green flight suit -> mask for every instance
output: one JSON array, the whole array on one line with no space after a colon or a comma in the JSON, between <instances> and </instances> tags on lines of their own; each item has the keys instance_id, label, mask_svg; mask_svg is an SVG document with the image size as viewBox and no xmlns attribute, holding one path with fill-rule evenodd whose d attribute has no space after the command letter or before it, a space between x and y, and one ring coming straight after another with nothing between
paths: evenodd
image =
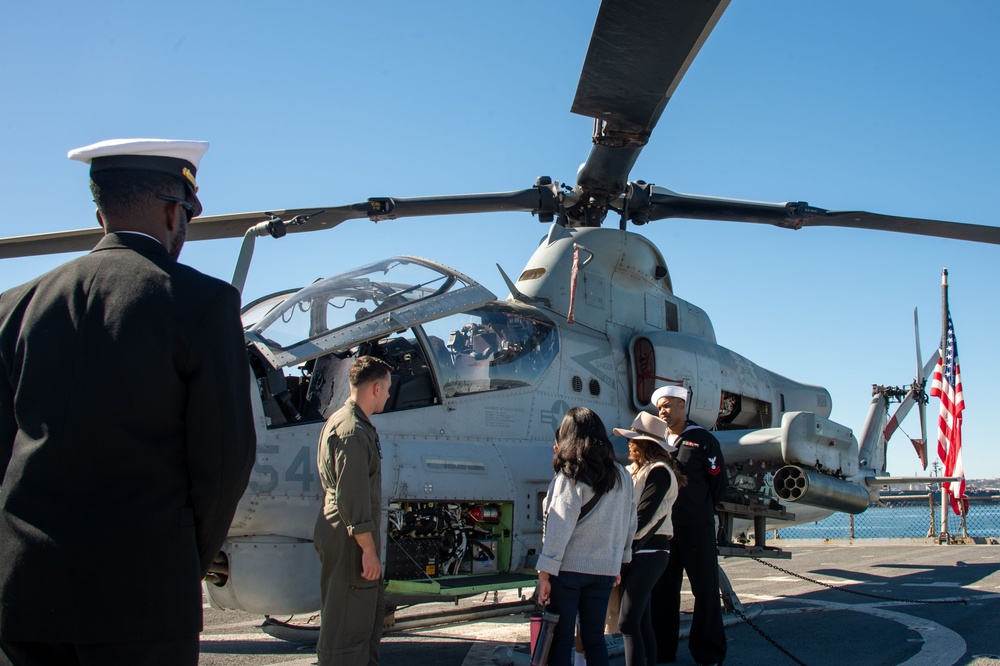
<instances>
[{"instance_id":1,"label":"green flight suit","mask_svg":"<svg viewBox=\"0 0 1000 666\"><path fill-rule=\"evenodd\" d=\"M354 538L355 534L368 532L372 534L377 552L381 553L381 452L377 432L369 419L353 400L348 399L343 407L330 417L321 433L318 450L318 469L325 493L323 507L318 516L314 532L314 544L321 561L321 627L317 650L320 666L361 666L378 664L380 641L385 609L382 580L369 581L362 578L362 549Z\"/></svg>"}]
</instances>

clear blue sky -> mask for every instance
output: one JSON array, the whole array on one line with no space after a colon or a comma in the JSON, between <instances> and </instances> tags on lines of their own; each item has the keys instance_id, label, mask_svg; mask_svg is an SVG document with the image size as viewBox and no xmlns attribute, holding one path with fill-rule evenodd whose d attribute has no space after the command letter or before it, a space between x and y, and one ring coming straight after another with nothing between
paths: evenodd
<instances>
[{"instance_id":1,"label":"clear blue sky","mask_svg":"<svg viewBox=\"0 0 1000 666\"><path fill-rule=\"evenodd\" d=\"M598 6L594 0L491 3L465 2L56 2L41 0L0 5L0 198L6 203L0 236L89 227L94 221L85 167L64 157L69 149L107 138L156 137L210 140L199 177L206 214L345 204L374 196L408 196L522 189L542 174L571 183L590 146L591 120L568 113ZM1000 226L995 196L999 171L1000 4L987 0L880 2L865 0L734 0L680 86L631 175L677 191L771 201L805 200L827 209L857 209ZM793 232L755 225L666 220L641 229L665 253L677 294L709 311L720 343L783 375L826 386L834 396L834 419L860 431L874 383L904 385L914 377L912 309L919 306L925 357L940 339L940 269L947 265L966 394L965 463L969 478L1000 477L1000 452L993 422L1000 363L995 349L1000 247L875 232L823 228ZM245 295L251 299L395 253L432 257L477 278L501 297L507 295L494 263L516 276L546 228L528 215L499 215L348 223L332 231L259 241ZM187 245L181 260L229 280L240 245L236 239ZM0 289L22 282L70 257L0 261ZM889 472L912 475L919 466L905 435L890 441ZM934 440L937 402L931 402L929 424ZM914 436L920 428L912 416L903 427Z\"/></svg>"}]
</instances>

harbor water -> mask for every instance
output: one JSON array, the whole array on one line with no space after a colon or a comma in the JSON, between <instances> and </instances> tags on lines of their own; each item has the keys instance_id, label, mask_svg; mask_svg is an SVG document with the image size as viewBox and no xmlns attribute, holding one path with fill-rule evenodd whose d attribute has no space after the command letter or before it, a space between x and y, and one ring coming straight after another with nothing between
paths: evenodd
<instances>
[{"instance_id":1,"label":"harbor water","mask_svg":"<svg viewBox=\"0 0 1000 666\"><path fill-rule=\"evenodd\" d=\"M862 513L853 516L843 513L837 513L817 522L778 528L778 539L846 539L851 538L866 539L919 538L937 537L941 531L941 506L925 497L891 501L871 507ZM947 511L947 533L954 537L993 539L1000 538L1000 499L991 498L982 500L971 500L963 531L962 517L953 513L950 506ZM769 539L776 537L772 528L768 534Z\"/></svg>"}]
</instances>

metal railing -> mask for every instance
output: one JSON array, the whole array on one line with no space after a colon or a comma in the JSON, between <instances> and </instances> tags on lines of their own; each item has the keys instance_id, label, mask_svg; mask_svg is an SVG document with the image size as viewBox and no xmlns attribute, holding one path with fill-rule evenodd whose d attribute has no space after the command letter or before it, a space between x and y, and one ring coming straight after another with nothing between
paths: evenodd
<instances>
[{"instance_id":1,"label":"metal railing","mask_svg":"<svg viewBox=\"0 0 1000 666\"><path fill-rule=\"evenodd\" d=\"M767 534L768 538L783 539L810 538L831 539L920 538L933 538L943 541L986 539L1000 541L1000 497L969 498L969 510L966 515L956 516L948 507L947 530L942 533L940 496L937 492L920 495L883 496L878 504L874 504L863 513L856 515L836 513L818 522L769 530Z\"/></svg>"}]
</instances>

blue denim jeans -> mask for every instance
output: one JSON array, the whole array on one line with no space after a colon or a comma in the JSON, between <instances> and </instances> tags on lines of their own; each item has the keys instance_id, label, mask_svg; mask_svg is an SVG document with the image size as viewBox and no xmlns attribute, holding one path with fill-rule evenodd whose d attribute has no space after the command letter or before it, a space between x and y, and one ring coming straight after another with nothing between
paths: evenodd
<instances>
[{"instance_id":1,"label":"blue denim jeans","mask_svg":"<svg viewBox=\"0 0 1000 666\"><path fill-rule=\"evenodd\" d=\"M550 576L551 592L548 610L559 615L560 619L555 628L548 666L572 666L575 643L575 627L579 616L580 633L588 666L608 666L608 658L604 632L608 603L615 577L563 571L558 576Z\"/></svg>"}]
</instances>

